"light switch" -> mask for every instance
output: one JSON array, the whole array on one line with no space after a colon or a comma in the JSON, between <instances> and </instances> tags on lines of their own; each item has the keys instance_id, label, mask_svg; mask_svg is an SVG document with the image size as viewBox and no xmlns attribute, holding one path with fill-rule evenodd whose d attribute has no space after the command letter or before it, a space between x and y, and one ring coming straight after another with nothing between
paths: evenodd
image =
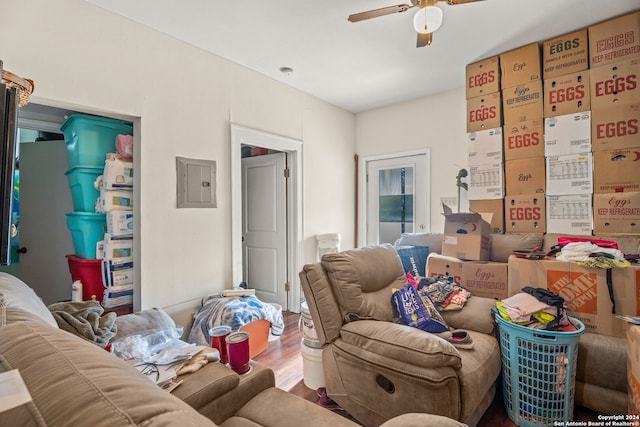
<instances>
[{"instance_id":1,"label":"light switch","mask_svg":"<svg viewBox=\"0 0 640 427\"><path fill-rule=\"evenodd\" d=\"M216 207L216 162L208 160L183 158L184 157L176 157L177 177L177 194L178 208L207 208Z\"/></svg>"}]
</instances>

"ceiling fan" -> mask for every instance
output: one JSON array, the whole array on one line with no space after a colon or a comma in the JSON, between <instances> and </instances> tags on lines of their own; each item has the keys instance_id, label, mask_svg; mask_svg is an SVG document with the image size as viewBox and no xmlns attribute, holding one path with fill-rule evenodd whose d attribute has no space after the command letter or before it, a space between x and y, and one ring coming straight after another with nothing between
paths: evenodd
<instances>
[{"instance_id":1,"label":"ceiling fan","mask_svg":"<svg viewBox=\"0 0 640 427\"><path fill-rule=\"evenodd\" d=\"M432 34L441 26L443 13L441 9L435 6L440 1L445 1L450 5L456 5L479 1L482 0L411 0L411 4L401 4L367 11L350 15L347 21L355 22L395 13L405 12L409 9L418 7L418 11L414 17L414 27L417 33L417 48L432 44Z\"/></svg>"}]
</instances>

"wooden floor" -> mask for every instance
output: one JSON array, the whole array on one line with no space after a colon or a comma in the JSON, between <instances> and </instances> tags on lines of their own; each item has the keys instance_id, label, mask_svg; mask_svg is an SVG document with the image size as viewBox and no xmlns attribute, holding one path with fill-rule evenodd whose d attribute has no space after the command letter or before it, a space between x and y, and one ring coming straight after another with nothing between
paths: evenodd
<instances>
[{"instance_id":1,"label":"wooden floor","mask_svg":"<svg viewBox=\"0 0 640 427\"><path fill-rule=\"evenodd\" d=\"M300 314L284 312L285 330L280 340L270 342L267 350L255 358L256 361L273 369L275 373L277 387L290 392L312 402L317 403L318 397L315 390L307 388L303 382L303 363L300 348L302 337L302 331L299 325ZM503 406L502 395L498 394L496 398L479 423L477 427L516 427L515 423L510 420ZM585 408L576 407L574 411L574 420L587 421L596 421L598 414Z\"/></svg>"}]
</instances>

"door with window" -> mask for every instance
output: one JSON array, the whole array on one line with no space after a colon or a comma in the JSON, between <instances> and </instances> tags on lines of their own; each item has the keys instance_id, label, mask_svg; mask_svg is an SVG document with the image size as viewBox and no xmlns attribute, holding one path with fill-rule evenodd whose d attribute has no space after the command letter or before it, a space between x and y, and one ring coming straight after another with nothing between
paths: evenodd
<instances>
[{"instance_id":1,"label":"door with window","mask_svg":"<svg viewBox=\"0 0 640 427\"><path fill-rule=\"evenodd\" d=\"M429 232L429 164L428 151L414 154L398 155L390 155L383 158L365 160L366 176L366 245L372 245L383 243L393 243L404 233Z\"/></svg>"}]
</instances>

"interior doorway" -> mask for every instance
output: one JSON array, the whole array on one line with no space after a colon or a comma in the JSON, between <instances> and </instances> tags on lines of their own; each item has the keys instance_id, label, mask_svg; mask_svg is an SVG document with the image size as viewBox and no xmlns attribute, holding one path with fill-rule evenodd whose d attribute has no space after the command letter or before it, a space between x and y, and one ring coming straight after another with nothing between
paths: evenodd
<instances>
[{"instance_id":1,"label":"interior doorway","mask_svg":"<svg viewBox=\"0 0 640 427\"><path fill-rule=\"evenodd\" d=\"M302 236L302 183L300 178L302 166L302 142L297 140L233 124L231 125L232 195L232 260L233 266L232 277L233 285L237 286L242 282L246 282L249 287L253 287L247 279L245 267L245 249L243 241L245 229L243 221L246 216L242 214L248 209L246 195L243 189L243 170L242 153L243 147L252 147L282 153L286 156L288 176L284 190L286 194L286 203L284 208L273 221L285 222L285 247L286 261L284 274L278 274L279 277L286 277L284 281L278 279L276 285L279 289L260 293L259 298L265 302L278 303L287 311L300 312L301 293L298 276L304 258ZM252 275L271 274L265 267L264 271L253 271ZM259 173L265 173L265 169Z\"/></svg>"}]
</instances>

